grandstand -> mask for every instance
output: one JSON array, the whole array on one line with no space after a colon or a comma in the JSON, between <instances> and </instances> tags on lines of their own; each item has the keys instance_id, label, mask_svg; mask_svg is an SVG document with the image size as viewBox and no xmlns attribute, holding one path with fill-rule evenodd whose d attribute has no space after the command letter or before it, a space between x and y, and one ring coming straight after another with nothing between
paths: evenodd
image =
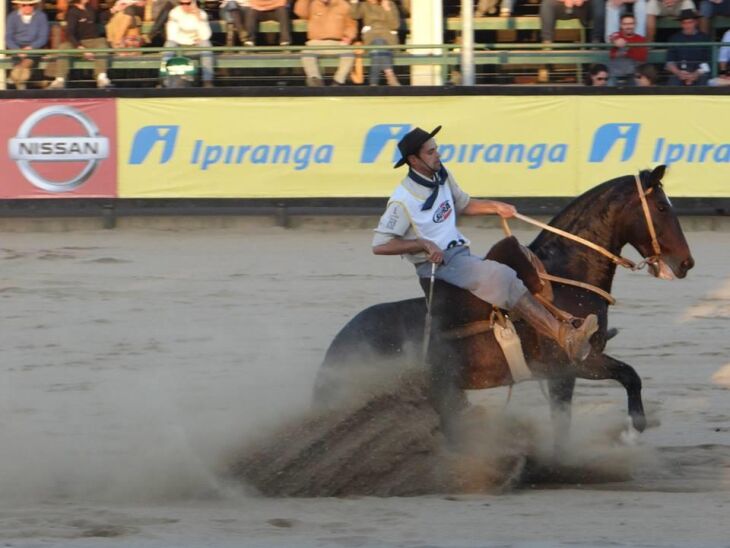
<instances>
[{"instance_id":1,"label":"grandstand","mask_svg":"<svg viewBox=\"0 0 730 548\"><path fill-rule=\"evenodd\" d=\"M537 14L538 0L527 0L518 4L514 16L469 17L469 24L473 29L473 70L475 84L543 84L568 85L581 83L583 73L590 64L607 62L610 45L587 43L587 29L576 19L558 21L556 41L548 50L539 42L540 20ZM274 44L279 30L279 23L271 21L260 22L259 31L272 46L241 47L232 38L231 24L221 20L218 0L207 0L202 4L211 22L216 70L215 87L240 86L303 86L305 80L300 61L302 52L312 49L305 46L307 20L292 19L293 43L285 48ZM412 30L419 22L417 9L405 19L400 32L402 46L392 47L396 71L402 82L408 83L414 67L437 67L430 84L439 85L462 84L461 65L464 59L463 34L464 20L460 12L462 2L443 0L441 32L425 45L428 49L415 50ZM158 74L162 52L161 43L153 43L148 47L93 51L110 54L111 77L117 88L153 88L159 86ZM57 0L46 0L43 5L51 23L50 49L44 51L40 69L48 65L62 40L64 24ZM659 22L658 42L652 45L649 61L661 67L665 61L666 45L663 40L679 26L673 18L661 18ZM71 87L78 88L93 86L89 70L94 64L78 55L78 51L68 51L72 56ZM717 37L730 26L730 18L717 17L713 22L712 46L715 60L720 44ZM350 46L356 53L359 66L366 70L370 63L368 51L379 47ZM140 33L148 32L152 24L151 10L146 8L140 23ZM0 68L11 69L11 51L7 50L0 60ZM31 87L42 87L44 83L42 71L37 69ZM337 65L337 58L323 59L323 65L330 71ZM100 10L109 9L108 0L98 0ZM196 51L185 49L194 60Z\"/></svg>"}]
</instances>

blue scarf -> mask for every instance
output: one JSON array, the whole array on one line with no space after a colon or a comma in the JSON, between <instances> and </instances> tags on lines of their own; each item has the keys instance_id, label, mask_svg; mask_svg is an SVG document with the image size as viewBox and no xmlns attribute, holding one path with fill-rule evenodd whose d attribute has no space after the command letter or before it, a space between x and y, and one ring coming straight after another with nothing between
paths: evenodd
<instances>
[{"instance_id":1,"label":"blue scarf","mask_svg":"<svg viewBox=\"0 0 730 548\"><path fill-rule=\"evenodd\" d=\"M433 189L431 194L422 205L421 210L424 211L431 209L435 201L439 191L439 186L444 184L448 176L448 174L444 166L442 165L439 171L435 175L435 181L428 180L420 175L410 167L409 169L408 176L416 183L425 187Z\"/></svg>"}]
</instances>

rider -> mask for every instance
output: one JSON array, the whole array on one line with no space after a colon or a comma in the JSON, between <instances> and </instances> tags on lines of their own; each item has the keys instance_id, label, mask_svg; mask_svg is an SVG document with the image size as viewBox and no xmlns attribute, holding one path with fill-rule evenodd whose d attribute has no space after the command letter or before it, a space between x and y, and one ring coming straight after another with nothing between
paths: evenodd
<instances>
[{"instance_id":1,"label":"rider","mask_svg":"<svg viewBox=\"0 0 730 548\"><path fill-rule=\"evenodd\" d=\"M402 156L393 168L408 164L408 174L392 195L375 231L372 251L377 255L403 255L415 265L418 276L422 278L431 277L432 263L438 265L434 277L469 291L480 299L498 307L516 312L540 333L554 339L563 349L572 361L583 361L590 352L589 340L598 328L597 316L590 314L577 329L568 322L560 322L529 292L513 270L507 266L491 260L484 260L470 253L469 242L456 227L456 213L467 215L497 214L504 218L511 218L517 213L515 207L504 202L470 198L456 183L452 175L442 164L434 137L442 127L439 126L429 133L420 128L413 129L399 141L398 148Z\"/></svg>"}]
</instances>

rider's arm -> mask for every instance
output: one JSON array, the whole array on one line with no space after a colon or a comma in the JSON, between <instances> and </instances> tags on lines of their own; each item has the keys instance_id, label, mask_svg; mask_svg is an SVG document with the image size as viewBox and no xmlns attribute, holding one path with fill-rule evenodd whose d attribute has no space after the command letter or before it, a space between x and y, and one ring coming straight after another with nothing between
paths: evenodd
<instances>
[{"instance_id":1,"label":"rider's arm","mask_svg":"<svg viewBox=\"0 0 730 548\"><path fill-rule=\"evenodd\" d=\"M511 218L517 213L516 209L513 205L503 202L493 200L479 199L471 198L467 206L460 212L465 215L483 215L496 214L506 218Z\"/></svg>"},{"instance_id":2,"label":"rider's arm","mask_svg":"<svg viewBox=\"0 0 730 548\"><path fill-rule=\"evenodd\" d=\"M411 226L410 219L404 206L396 201L389 203L385 212L382 216L375 231L372 244L372 252L377 255L412 255L415 262L422 260L430 260L438 263L443 259L441 249L433 242L419 237Z\"/></svg>"},{"instance_id":3,"label":"rider's arm","mask_svg":"<svg viewBox=\"0 0 730 548\"><path fill-rule=\"evenodd\" d=\"M404 239L395 237L384 243L372 246L373 254L380 255L394 255L413 254L421 252L429 253L429 245L434 246L433 242L422 239Z\"/></svg>"}]
</instances>

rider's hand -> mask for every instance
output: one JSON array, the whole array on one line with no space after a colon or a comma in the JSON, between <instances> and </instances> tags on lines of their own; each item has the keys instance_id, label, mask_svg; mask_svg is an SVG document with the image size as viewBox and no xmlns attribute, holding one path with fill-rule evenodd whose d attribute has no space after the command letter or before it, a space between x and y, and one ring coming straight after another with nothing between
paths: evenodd
<instances>
[{"instance_id":1,"label":"rider's hand","mask_svg":"<svg viewBox=\"0 0 730 548\"><path fill-rule=\"evenodd\" d=\"M419 239L420 242L429 262L437 264L441 264L443 261L443 251L433 242L429 240L423 239Z\"/></svg>"},{"instance_id":2,"label":"rider's hand","mask_svg":"<svg viewBox=\"0 0 730 548\"><path fill-rule=\"evenodd\" d=\"M516 208L511 204L500 202L495 202L496 212L500 217L505 218L511 218L515 216L517 212Z\"/></svg>"}]
</instances>

